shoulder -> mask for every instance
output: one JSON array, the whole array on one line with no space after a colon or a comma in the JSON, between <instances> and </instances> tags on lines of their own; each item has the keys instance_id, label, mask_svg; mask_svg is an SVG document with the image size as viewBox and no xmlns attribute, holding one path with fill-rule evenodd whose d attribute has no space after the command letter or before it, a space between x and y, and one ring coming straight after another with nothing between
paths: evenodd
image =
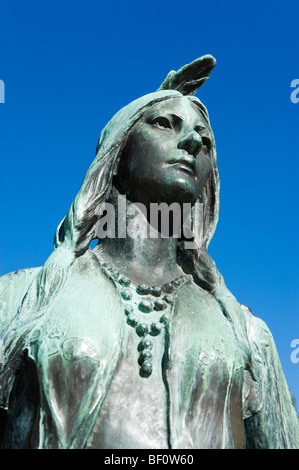
<instances>
[{"instance_id":1,"label":"shoulder","mask_svg":"<svg viewBox=\"0 0 299 470\"><path fill-rule=\"evenodd\" d=\"M38 267L33 267L35 268L29 268L17 270L13 272L11 272L0 277L0 294L3 292L10 283L19 283L23 281L26 281L26 279L30 279L42 268Z\"/></svg>"},{"instance_id":2,"label":"shoulder","mask_svg":"<svg viewBox=\"0 0 299 470\"><path fill-rule=\"evenodd\" d=\"M245 319L247 335L251 343L267 345L274 345L274 340L271 332L265 321L258 317L253 314L249 307L244 305L240 304L241 310Z\"/></svg>"},{"instance_id":3,"label":"shoulder","mask_svg":"<svg viewBox=\"0 0 299 470\"><path fill-rule=\"evenodd\" d=\"M35 268L21 269L7 274L0 277L0 331L8 324L15 314L30 284L40 270L40 266Z\"/></svg>"}]
</instances>

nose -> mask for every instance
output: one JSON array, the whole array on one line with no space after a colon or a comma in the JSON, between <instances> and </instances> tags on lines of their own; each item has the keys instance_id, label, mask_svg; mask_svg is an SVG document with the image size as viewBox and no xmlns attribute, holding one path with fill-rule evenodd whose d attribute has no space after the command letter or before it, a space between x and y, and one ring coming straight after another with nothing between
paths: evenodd
<instances>
[{"instance_id":1,"label":"nose","mask_svg":"<svg viewBox=\"0 0 299 470\"><path fill-rule=\"evenodd\" d=\"M189 154L194 156L195 157L197 156L201 149L203 144L201 136L194 130L190 130L189 132L186 132L178 144L178 148L186 150Z\"/></svg>"}]
</instances>

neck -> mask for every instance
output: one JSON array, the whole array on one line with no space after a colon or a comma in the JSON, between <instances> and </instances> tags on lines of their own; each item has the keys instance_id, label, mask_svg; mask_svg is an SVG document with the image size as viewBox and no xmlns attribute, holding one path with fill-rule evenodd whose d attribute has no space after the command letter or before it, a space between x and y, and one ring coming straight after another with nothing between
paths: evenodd
<instances>
[{"instance_id":1,"label":"neck","mask_svg":"<svg viewBox=\"0 0 299 470\"><path fill-rule=\"evenodd\" d=\"M136 284L147 284L151 286L160 285L166 283L183 274L183 272L177 263L177 237L173 236L162 238L160 233L151 226L147 218L147 214L142 211L134 204L122 197L114 190L109 201L112 205L114 209L114 219L115 223L107 227L106 236L95 249L95 253L99 253L102 259L108 263L114 264L119 270L123 274L128 277Z\"/></svg>"}]
</instances>

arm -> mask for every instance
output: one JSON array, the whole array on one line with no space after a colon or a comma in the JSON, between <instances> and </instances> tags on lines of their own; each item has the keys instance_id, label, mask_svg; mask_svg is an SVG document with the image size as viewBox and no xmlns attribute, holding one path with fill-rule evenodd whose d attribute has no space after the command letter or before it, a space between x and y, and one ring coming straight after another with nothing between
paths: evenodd
<instances>
[{"instance_id":1,"label":"arm","mask_svg":"<svg viewBox=\"0 0 299 470\"><path fill-rule=\"evenodd\" d=\"M9 357L9 361L6 353L14 331L13 329L11 334L7 333L12 322L16 314L24 296L30 284L38 272L40 268L34 268L16 271L0 277L0 344L1 348L0 355L0 442L6 417L7 402L10 388L13 382L14 373L12 365L14 362L13 358Z\"/></svg>"},{"instance_id":2,"label":"arm","mask_svg":"<svg viewBox=\"0 0 299 470\"><path fill-rule=\"evenodd\" d=\"M268 327L261 319L254 317L248 308L242 306L247 322L247 332L251 348L253 381L254 385L252 389L253 393L252 401L256 403L258 398L259 406L253 408L253 412L244 420L247 448L253 448L280 449L292 449L299 448L299 419L292 401L291 396L282 368L275 344L271 333Z\"/></svg>"}]
</instances>

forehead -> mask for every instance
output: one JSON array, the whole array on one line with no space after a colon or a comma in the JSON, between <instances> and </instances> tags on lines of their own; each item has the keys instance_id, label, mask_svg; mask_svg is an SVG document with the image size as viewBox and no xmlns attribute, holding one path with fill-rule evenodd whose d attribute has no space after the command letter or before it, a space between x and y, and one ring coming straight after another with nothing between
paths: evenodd
<instances>
[{"instance_id":1,"label":"forehead","mask_svg":"<svg viewBox=\"0 0 299 470\"><path fill-rule=\"evenodd\" d=\"M153 114L157 114L161 113L166 114L173 114L185 121L189 124L194 126L199 123L206 126L208 125L208 121L199 108L196 104L191 102L188 98L182 96L182 97L168 99L154 105L150 107L147 111L144 116L146 117Z\"/></svg>"}]
</instances>

